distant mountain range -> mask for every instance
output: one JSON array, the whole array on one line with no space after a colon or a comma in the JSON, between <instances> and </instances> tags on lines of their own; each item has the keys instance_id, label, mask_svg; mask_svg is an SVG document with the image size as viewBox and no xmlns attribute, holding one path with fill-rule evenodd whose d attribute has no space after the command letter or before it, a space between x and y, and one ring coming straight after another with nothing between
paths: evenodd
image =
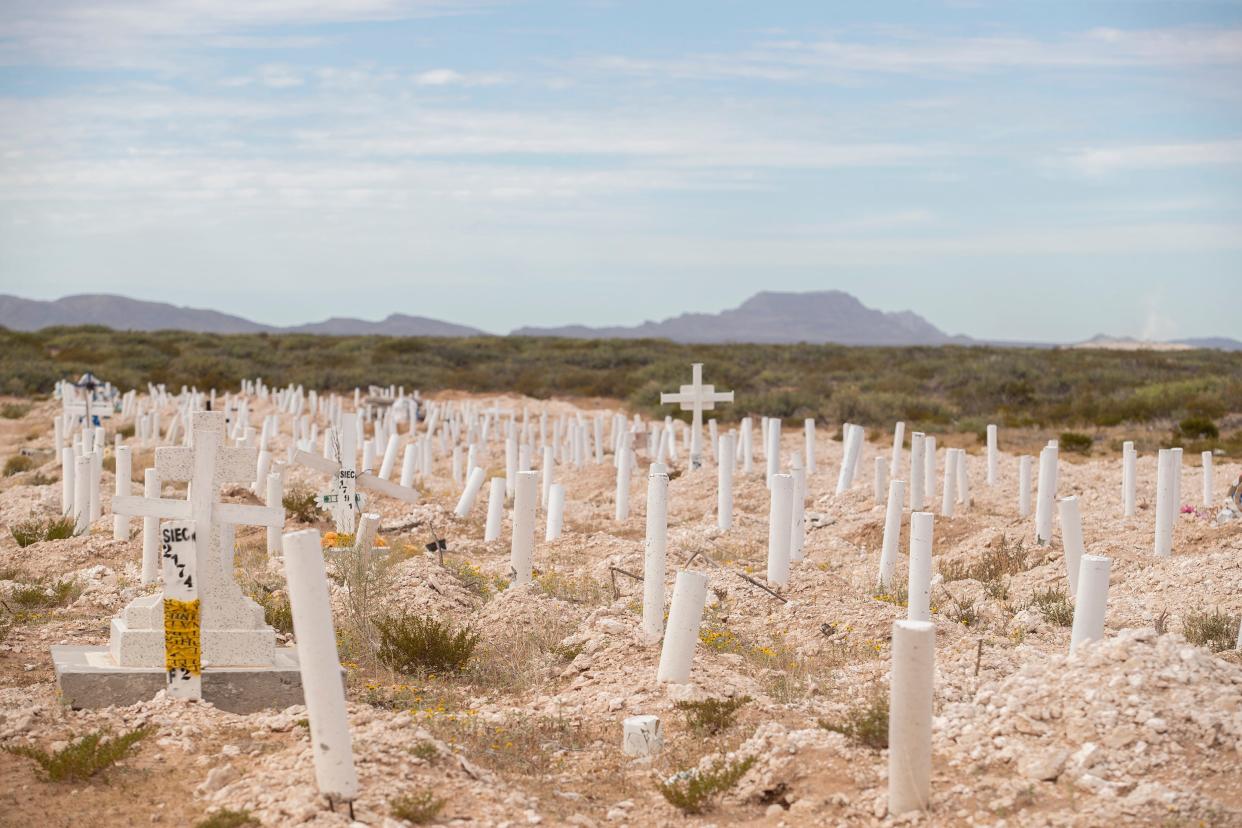
<instances>
[{"instance_id":1,"label":"distant mountain range","mask_svg":"<svg viewBox=\"0 0 1242 828\"><path fill-rule=\"evenodd\" d=\"M685 343L739 342L764 343L833 343L849 345L943 345L947 344L1052 347L1048 344L976 340L963 335L949 335L912 311L887 312L869 308L849 293L833 290L800 293L763 291L736 307L719 313L687 313L660 321L648 321L636 326L604 327L571 326L518 328L509 335L585 338L662 338ZM319 322L285 327L271 326L212 310L191 308L106 294L73 295L50 301L32 300L0 293L0 327L27 332L53 326L96 325L122 330L179 330L214 333L301 333L325 335L370 335L447 337L491 335L477 328L395 312L379 322L338 316ZM1100 335L1073 346L1118 349L1156 349L1211 348L1242 352L1241 341L1224 337L1191 339L1160 343Z\"/></svg>"},{"instance_id":2,"label":"distant mountain range","mask_svg":"<svg viewBox=\"0 0 1242 828\"><path fill-rule=\"evenodd\" d=\"M119 330L151 331L168 329L214 333L251 333L264 332L354 335L378 334L392 336L470 336L487 335L483 330L432 319L395 313L378 322L350 318L334 317L321 322L288 327L271 326L211 310L190 308L106 294L89 294L69 296L50 301L30 300L0 293L0 326L22 331L31 331L53 326L98 325Z\"/></svg>"},{"instance_id":3,"label":"distant mountain range","mask_svg":"<svg viewBox=\"0 0 1242 828\"><path fill-rule=\"evenodd\" d=\"M648 321L633 327L592 327L574 326L546 328L528 327L516 329L513 335L585 338L663 338L686 343L729 342L777 343L834 343L852 345L934 345L972 342L968 337L951 337L912 311L885 312L868 308L849 293L833 290L803 293L766 291L758 293L736 308L716 314L688 313L658 322Z\"/></svg>"}]
</instances>

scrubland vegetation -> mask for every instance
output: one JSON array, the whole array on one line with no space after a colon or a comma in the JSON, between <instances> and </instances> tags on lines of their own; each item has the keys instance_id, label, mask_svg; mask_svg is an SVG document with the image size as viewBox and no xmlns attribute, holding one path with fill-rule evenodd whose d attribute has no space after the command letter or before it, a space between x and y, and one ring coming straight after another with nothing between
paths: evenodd
<instances>
[{"instance_id":1,"label":"scrubland vegetation","mask_svg":"<svg viewBox=\"0 0 1242 828\"><path fill-rule=\"evenodd\" d=\"M90 370L124 388L162 382L177 391L181 386L233 388L241 376L260 376L272 386L298 382L308 388L350 390L356 386L399 384L409 388L521 393L536 396L606 397L623 400L637 411L656 414L659 394L688 380L688 362L706 362L708 382L737 392L737 404L714 412L725 421L752 413L795 419L810 417L889 428L896 419L931 430L981 431L988 421L1010 428L1028 426L1105 427L1128 423L1176 422L1169 439L1193 449L1242 440L1217 424L1229 412L1242 411L1242 354L1203 350L1178 352L937 347L865 348L830 345L683 345L661 340L586 340L492 337L454 339L293 335L223 335L176 332L116 332L95 326L22 333L0 329L0 393L22 395L45 393L56 380Z\"/></svg>"}]
</instances>

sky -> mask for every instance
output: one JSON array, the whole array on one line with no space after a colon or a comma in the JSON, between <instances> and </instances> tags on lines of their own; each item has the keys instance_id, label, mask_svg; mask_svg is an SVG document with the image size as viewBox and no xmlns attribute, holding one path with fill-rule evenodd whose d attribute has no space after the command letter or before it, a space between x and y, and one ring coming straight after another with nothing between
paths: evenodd
<instances>
[{"instance_id":1,"label":"sky","mask_svg":"<svg viewBox=\"0 0 1242 828\"><path fill-rule=\"evenodd\" d=\"M43 300L88 291L220 309L274 325L409 312L501 332L523 325L622 324L735 306L758 290L845 290L880 310L914 310L945 331L992 339L1069 342L1101 333L1158 338L1242 334L1242 2L1075 0L1071 2L454 2L443 0L6 0L0 20L0 291Z\"/></svg>"}]
</instances>

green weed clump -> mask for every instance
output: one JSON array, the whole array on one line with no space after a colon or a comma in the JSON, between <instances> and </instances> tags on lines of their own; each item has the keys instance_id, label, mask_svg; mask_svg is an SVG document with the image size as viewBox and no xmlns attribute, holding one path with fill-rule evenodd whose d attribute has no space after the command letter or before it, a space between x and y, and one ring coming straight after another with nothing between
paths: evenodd
<instances>
[{"instance_id":1,"label":"green weed clump","mask_svg":"<svg viewBox=\"0 0 1242 828\"><path fill-rule=\"evenodd\" d=\"M658 790L667 801L686 815L700 815L711 808L715 797L731 789L755 763L755 757L751 756L741 760L726 761L722 759L706 771L690 770L680 772L668 780L657 784Z\"/></svg>"},{"instance_id":2,"label":"green weed clump","mask_svg":"<svg viewBox=\"0 0 1242 828\"><path fill-rule=\"evenodd\" d=\"M261 824L246 810L238 811L225 808L194 824L196 828L250 828Z\"/></svg>"},{"instance_id":3,"label":"green weed clump","mask_svg":"<svg viewBox=\"0 0 1242 828\"><path fill-rule=\"evenodd\" d=\"M377 657L385 665L401 673L416 674L421 672L444 673L460 673L466 668L481 637L473 628L456 628L452 624L432 617L404 613L398 616L376 619L375 625L380 637Z\"/></svg>"},{"instance_id":4,"label":"green weed clump","mask_svg":"<svg viewBox=\"0 0 1242 828\"><path fill-rule=\"evenodd\" d=\"M1050 588L1036 593L1031 598L1030 605L1036 607L1047 622L1058 626L1067 627L1072 626L1074 610L1066 590Z\"/></svg>"},{"instance_id":5,"label":"green weed clump","mask_svg":"<svg viewBox=\"0 0 1242 828\"><path fill-rule=\"evenodd\" d=\"M243 591L263 608L266 623L278 632L288 635L294 633L291 605L287 595L278 584L266 582L253 578L243 581Z\"/></svg>"},{"instance_id":6,"label":"green weed clump","mask_svg":"<svg viewBox=\"0 0 1242 828\"><path fill-rule=\"evenodd\" d=\"M1078 432L1067 431L1061 433L1059 437L1058 444L1060 448L1067 452L1082 454L1089 454L1094 442L1093 438L1089 435Z\"/></svg>"},{"instance_id":7,"label":"green weed clump","mask_svg":"<svg viewBox=\"0 0 1242 828\"><path fill-rule=\"evenodd\" d=\"M970 579L978 581L983 584L988 595L1001 601L1008 597L1007 577L1025 571L1028 567L1028 554L1021 540L1011 546L1002 534L984 552L979 560L972 562L960 559L939 561L938 567L946 582Z\"/></svg>"},{"instance_id":8,"label":"green weed clump","mask_svg":"<svg viewBox=\"0 0 1242 828\"><path fill-rule=\"evenodd\" d=\"M131 747L148 735L149 730L144 727L113 738L107 738L104 731L97 731L82 738L57 751L50 753L40 748L22 745L7 745L2 748L6 752L31 759L38 764L44 777L50 781L83 781L92 777L109 767L124 757Z\"/></svg>"},{"instance_id":9,"label":"green weed clump","mask_svg":"<svg viewBox=\"0 0 1242 828\"><path fill-rule=\"evenodd\" d=\"M8 457L3 468L3 476L8 477L32 470L36 466L33 458L26 455L19 454Z\"/></svg>"},{"instance_id":10,"label":"green weed clump","mask_svg":"<svg viewBox=\"0 0 1242 828\"><path fill-rule=\"evenodd\" d=\"M308 488L301 486L293 486L282 495L282 504L285 511L296 521L302 523L315 523L323 517L323 512L318 503L318 496Z\"/></svg>"},{"instance_id":11,"label":"green weed clump","mask_svg":"<svg viewBox=\"0 0 1242 828\"><path fill-rule=\"evenodd\" d=\"M1196 645L1205 647L1214 652L1232 649L1236 643L1240 621L1238 616L1231 615L1218 609L1214 609L1210 611L1200 610L1189 611L1183 621L1183 636L1190 642Z\"/></svg>"},{"instance_id":12,"label":"green weed clump","mask_svg":"<svg viewBox=\"0 0 1242 828\"><path fill-rule=\"evenodd\" d=\"M25 616L38 611L67 606L81 595L82 589L74 579L67 578L48 583L45 578L34 581L18 583L12 590L9 597L10 608L17 616Z\"/></svg>"},{"instance_id":13,"label":"green weed clump","mask_svg":"<svg viewBox=\"0 0 1242 828\"><path fill-rule=\"evenodd\" d=\"M674 708L682 713L689 729L701 736L714 736L732 727L739 709L751 700L748 696L721 699L711 698L699 701L679 701L674 704Z\"/></svg>"},{"instance_id":14,"label":"green weed clump","mask_svg":"<svg viewBox=\"0 0 1242 828\"><path fill-rule=\"evenodd\" d=\"M73 536L75 529L75 521L69 517L59 518L31 519L14 524L10 530L19 547L24 548L39 542L54 540L64 540Z\"/></svg>"},{"instance_id":15,"label":"green weed clump","mask_svg":"<svg viewBox=\"0 0 1242 828\"><path fill-rule=\"evenodd\" d=\"M445 804L445 800L435 797L431 791L423 790L391 800L389 804L390 811L393 817L417 825L427 824L433 822L439 814Z\"/></svg>"},{"instance_id":16,"label":"green weed clump","mask_svg":"<svg viewBox=\"0 0 1242 828\"><path fill-rule=\"evenodd\" d=\"M850 707L840 720L818 720L818 724L821 728L840 733L856 743L878 750L888 748L889 712L889 698L886 692L878 690L869 694L867 698Z\"/></svg>"},{"instance_id":17,"label":"green weed clump","mask_svg":"<svg viewBox=\"0 0 1242 828\"><path fill-rule=\"evenodd\" d=\"M0 418L13 420L23 418L31 409L30 404L14 403L6 403L0 407Z\"/></svg>"},{"instance_id":18,"label":"green weed clump","mask_svg":"<svg viewBox=\"0 0 1242 828\"><path fill-rule=\"evenodd\" d=\"M1190 416L1180 421L1177 428L1180 437L1189 440L1214 440L1219 439L1220 435L1219 429L1210 418L1203 416Z\"/></svg>"}]
</instances>

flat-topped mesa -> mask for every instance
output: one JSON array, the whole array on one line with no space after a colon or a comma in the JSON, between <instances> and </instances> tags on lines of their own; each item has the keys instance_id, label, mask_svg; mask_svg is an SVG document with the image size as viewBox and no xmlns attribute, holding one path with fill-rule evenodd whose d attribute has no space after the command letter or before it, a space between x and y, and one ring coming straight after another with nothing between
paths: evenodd
<instances>
[{"instance_id":1,"label":"flat-topped mesa","mask_svg":"<svg viewBox=\"0 0 1242 828\"><path fill-rule=\"evenodd\" d=\"M702 381L702 363L692 363L692 384L682 385L677 393L661 392L661 405L680 404L682 410L692 410L692 418L690 452L690 469L696 469L702 466L702 431L704 410L714 410L716 402L734 402L734 392L716 392L713 385L704 385Z\"/></svg>"}]
</instances>

